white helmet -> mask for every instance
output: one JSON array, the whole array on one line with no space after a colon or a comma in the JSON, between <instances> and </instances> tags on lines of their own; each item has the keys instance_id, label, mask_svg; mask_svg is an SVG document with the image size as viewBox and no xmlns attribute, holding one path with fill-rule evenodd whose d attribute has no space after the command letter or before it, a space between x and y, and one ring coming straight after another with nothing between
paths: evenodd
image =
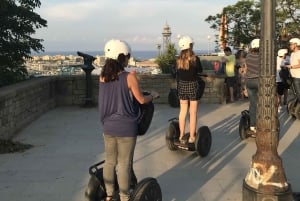
<instances>
[{"instance_id":1,"label":"white helmet","mask_svg":"<svg viewBox=\"0 0 300 201\"><path fill-rule=\"evenodd\" d=\"M250 47L253 48L259 48L260 44L260 39L253 39L251 42Z\"/></svg>"},{"instance_id":2,"label":"white helmet","mask_svg":"<svg viewBox=\"0 0 300 201\"><path fill-rule=\"evenodd\" d=\"M296 46L300 46L300 39L298 38L293 38L291 39L290 39L289 43L292 43L298 45Z\"/></svg>"},{"instance_id":3,"label":"white helmet","mask_svg":"<svg viewBox=\"0 0 300 201\"><path fill-rule=\"evenodd\" d=\"M289 52L288 51L287 49L281 49L279 50L278 51L278 56L280 57L282 57Z\"/></svg>"},{"instance_id":4,"label":"white helmet","mask_svg":"<svg viewBox=\"0 0 300 201\"><path fill-rule=\"evenodd\" d=\"M124 41L119 40L115 39L113 39L109 41L105 44L104 50L105 56L106 58L117 59L119 55L123 53L125 55L127 55L131 53L131 49L129 45Z\"/></svg>"},{"instance_id":5,"label":"white helmet","mask_svg":"<svg viewBox=\"0 0 300 201\"><path fill-rule=\"evenodd\" d=\"M188 36L183 36L179 38L179 49L181 50L185 50L190 48L190 44L193 44L194 43L192 38Z\"/></svg>"}]
</instances>

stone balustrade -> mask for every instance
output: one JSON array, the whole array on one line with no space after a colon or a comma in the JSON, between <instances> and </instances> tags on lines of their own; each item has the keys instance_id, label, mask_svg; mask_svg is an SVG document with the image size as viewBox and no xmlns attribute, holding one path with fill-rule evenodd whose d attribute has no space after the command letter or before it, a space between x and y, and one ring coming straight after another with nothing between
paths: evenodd
<instances>
[{"instance_id":1,"label":"stone balustrade","mask_svg":"<svg viewBox=\"0 0 300 201\"><path fill-rule=\"evenodd\" d=\"M0 88L0 139L10 139L21 129L22 129L44 113L56 107L63 106L84 106L86 95L86 78L82 75L76 76L62 76L42 77L36 78L13 85ZM160 95L159 99L154 100L155 103L162 104L168 104L168 95L171 88L176 88L176 81L168 74L151 75L141 74L137 74L140 84L142 90L147 91L156 90ZM214 78L210 79L204 78L206 85L203 97L200 101L202 103L206 103L221 104L225 103L224 78ZM95 107L97 106L98 92L98 76L92 76L92 101Z\"/></svg>"}]
</instances>

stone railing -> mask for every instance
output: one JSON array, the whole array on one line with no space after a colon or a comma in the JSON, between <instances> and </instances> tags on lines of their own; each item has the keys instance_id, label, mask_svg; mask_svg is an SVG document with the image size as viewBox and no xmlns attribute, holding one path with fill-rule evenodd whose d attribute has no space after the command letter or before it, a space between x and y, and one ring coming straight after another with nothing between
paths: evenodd
<instances>
[{"instance_id":1,"label":"stone railing","mask_svg":"<svg viewBox=\"0 0 300 201\"><path fill-rule=\"evenodd\" d=\"M63 76L43 77L37 78L6 87L0 88L0 139L10 139L21 129L37 118L42 114L56 107L63 106L84 106L86 98L86 77L81 75L82 76ZM146 91L155 90L160 94L160 98L153 101L157 103L168 104L168 95L171 88L176 88L176 81L171 76L166 74L156 75L148 75L138 74L141 89ZM224 78L216 78L210 79L204 78L206 85L203 97L200 101L202 103L212 103L219 104L225 103ZM92 101L95 107L97 106L98 92L98 76L92 76Z\"/></svg>"},{"instance_id":2,"label":"stone railing","mask_svg":"<svg viewBox=\"0 0 300 201\"><path fill-rule=\"evenodd\" d=\"M28 125L42 114L54 108L56 104L55 95L55 78L44 78L34 79L18 83L18 84L0 88L0 139L10 139L16 133L21 129Z\"/></svg>"}]
</instances>

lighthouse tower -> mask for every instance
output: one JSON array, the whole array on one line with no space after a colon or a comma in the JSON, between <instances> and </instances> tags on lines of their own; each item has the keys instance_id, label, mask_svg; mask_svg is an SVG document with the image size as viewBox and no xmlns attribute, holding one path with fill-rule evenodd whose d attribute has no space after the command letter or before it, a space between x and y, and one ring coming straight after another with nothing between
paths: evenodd
<instances>
[{"instance_id":1,"label":"lighthouse tower","mask_svg":"<svg viewBox=\"0 0 300 201\"><path fill-rule=\"evenodd\" d=\"M163 29L162 36L163 34L163 44L162 49L163 47L162 51L164 52L167 48L166 48L171 42L171 31L169 25L166 23Z\"/></svg>"}]
</instances>

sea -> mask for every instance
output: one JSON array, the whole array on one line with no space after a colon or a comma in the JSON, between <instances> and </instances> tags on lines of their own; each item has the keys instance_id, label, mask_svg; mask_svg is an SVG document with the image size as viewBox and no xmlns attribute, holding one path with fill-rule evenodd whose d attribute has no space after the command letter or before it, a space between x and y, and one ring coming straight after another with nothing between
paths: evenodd
<instances>
[{"instance_id":1,"label":"sea","mask_svg":"<svg viewBox=\"0 0 300 201\"><path fill-rule=\"evenodd\" d=\"M155 58L157 57L159 53L158 51L148 50L141 50L139 51L132 51L132 57L133 57L137 60L145 60ZM73 55L77 55L77 51L44 51L46 52L37 53L33 53L30 55L35 56L39 56L50 55L48 56L62 55L66 56ZM81 52L92 56L103 55L104 55L104 52L102 51L79 51ZM199 55L202 54L206 54L207 52L207 50L195 50L195 54Z\"/></svg>"}]
</instances>

